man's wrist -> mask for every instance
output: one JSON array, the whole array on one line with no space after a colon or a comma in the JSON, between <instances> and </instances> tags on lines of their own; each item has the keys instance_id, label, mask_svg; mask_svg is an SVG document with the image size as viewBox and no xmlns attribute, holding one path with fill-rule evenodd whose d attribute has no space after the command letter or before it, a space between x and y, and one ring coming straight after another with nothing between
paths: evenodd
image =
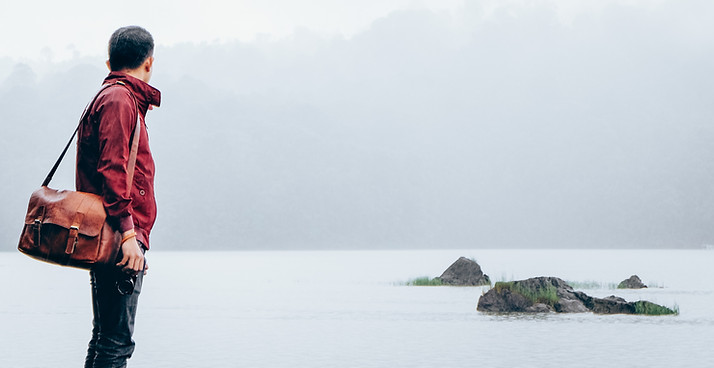
<instances>
[{"instance_id":1,"label":"man's wrist","mask_svg":"<svg viewBox=\"0 0 714 368\"><path fill-rule=\"evenodd\" d=\"M120 243L120 244L124 244L127 241L132 238L136 238L136 234L137 235L134 229L130 229L132 230L125 231L122 235L122 239Z\"/></svg>"}]
</instances>

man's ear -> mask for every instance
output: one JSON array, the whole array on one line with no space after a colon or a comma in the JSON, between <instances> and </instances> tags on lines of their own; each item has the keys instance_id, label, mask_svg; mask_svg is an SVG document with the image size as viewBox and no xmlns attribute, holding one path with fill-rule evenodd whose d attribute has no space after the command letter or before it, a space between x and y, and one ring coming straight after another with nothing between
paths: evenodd
<instances>
[{"instance_id":1,"label":"man's ear","mask_svg":"<svg viewBox=\"0 0 714 368\"><path fill-rule=\"evenodd\" d=\"M145 60L144 64L144 68L146 72L150 72L152 68L153 64L154 58L153 56L150 56Z\"/></svg>"},{"instance_id":2,"label":"man's ear","mask_svg":"<svg viewBox=\"0 0 714 368\"><path fill-rule=\"evenodd\" d=\"M111 65L109 60L107 60L106 63L107 68L111 71Z\"/></svg>"}]
</instances>

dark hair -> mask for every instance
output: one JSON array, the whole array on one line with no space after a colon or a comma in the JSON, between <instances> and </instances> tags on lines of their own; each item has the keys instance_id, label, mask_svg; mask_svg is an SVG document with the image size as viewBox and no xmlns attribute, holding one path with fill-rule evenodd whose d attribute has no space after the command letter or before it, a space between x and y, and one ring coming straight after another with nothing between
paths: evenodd
<instances>
[{"instance_id":1,"label":"dark hair","mask_svg":"<svg viewBox=\"0 0 714 368\"><path fill-rule=\"evenodd\" d=\"M128 26L117 29L110 38L108 46L108 51L110 67L112 71L121 71L127 69L136 69L149 57L153 55L154 41L150 33L143 28L138 26Z\"/></svg>"}]
</instances>

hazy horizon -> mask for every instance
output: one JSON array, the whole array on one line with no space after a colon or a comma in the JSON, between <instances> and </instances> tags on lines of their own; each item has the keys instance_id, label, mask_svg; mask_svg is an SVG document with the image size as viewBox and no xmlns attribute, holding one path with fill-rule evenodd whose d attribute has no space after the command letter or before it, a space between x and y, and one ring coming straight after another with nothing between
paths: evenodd
<instances>
[{"instance_id":1,"label":"hazy horizon","mask_svg":"<svg viewBox=\"0 0 714 368\"><path fill-rule=\"evenodd\" d=\"M160 214L151 239L153 249L371 249L536 248L697 248L714 243L714 172L713 81L714 51L710 21L714 5L706 1L610 2L591 11L586 7L568 10L559 1L508 2L509 6L485 1L456 3L438 9L424 5L372 10L341 33L299 26L284 34L199 42L190 40L163 45L159 36L168 32L157 24L156 68L151 83L163 92L162 106L148 113L147 122L157 167L156 190ZM29 196L39 185L75 127L78 116L106 74L103 56L84 51L56 60L46 57L0 55L0 118L4 132L0 137L0 171L6 173L0 189L9 194L1 214L0 235L6 251L15 248ZM73 189L73 151L50 186Z\"/></svg>"}]
</instances>

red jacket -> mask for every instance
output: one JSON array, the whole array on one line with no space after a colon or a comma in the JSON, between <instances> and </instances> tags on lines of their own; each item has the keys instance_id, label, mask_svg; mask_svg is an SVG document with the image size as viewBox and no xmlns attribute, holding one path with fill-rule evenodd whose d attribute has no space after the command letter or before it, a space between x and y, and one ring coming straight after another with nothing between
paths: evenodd
<instances>
[{"instance_id":1,"label":"red jacket","mask_svg":"<svg viewBox=\"0 0 714 368\"><path fill-rule=\"evenodd\" d=\"M111 72L104 81L104 85L122 81L124 86L117 84L102 90L81 121L77 144L76 189L82 191L102 195L109 220L122 232L135 229L139 241L149 247L149 235L156 218L156 205L154 193L154 181L155 165L149 146L149 140L144 118L150 105L160 106L161 95L159 91L141 80L124 73ZM137 118L136 105L131 93L136 97L141 122L139 144L132 187L130 192L126 184L128 160L131 142Z\"/></svg>"}]
</instances>

